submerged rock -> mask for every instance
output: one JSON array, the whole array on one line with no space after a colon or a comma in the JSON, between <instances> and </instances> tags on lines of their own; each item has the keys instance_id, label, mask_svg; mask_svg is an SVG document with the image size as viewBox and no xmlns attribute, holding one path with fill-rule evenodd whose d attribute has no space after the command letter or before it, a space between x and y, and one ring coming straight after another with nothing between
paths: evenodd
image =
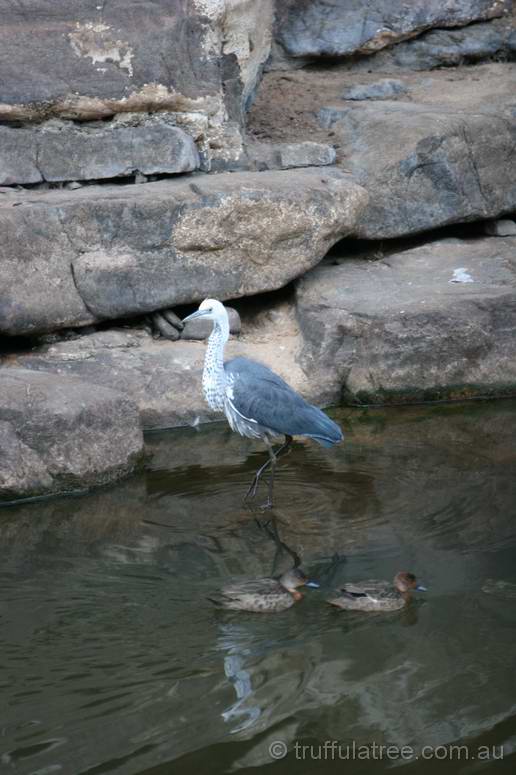
<instances>
[{"instance_id":1,"label":"submerged rock","mask_svg":"<svg viewBox=\"0 0 516 775\"><path fill-rule=\"evenodd\" d=\"M169 179L140 186L87 186L76 191L6 192L0 200L0 221L3 235L0 260L0 331L11 335L47 331L144 313L202 300L205 296L227 299L279 288L318 263L332 245L353 230L368 198L365 191L338 170L307 169L303 170L197 176L194 181Z\"/></svg>"},{"instance_id":2,"label":"submerged rock","mask_svg":"<svg viewBox=\"0 0 516 775\"><path fill-rule=\"evenodd\" d=\"M61 373L49 374L17 368L1 368L0 373L0 500L11 500L16 498L83 489L116 480L133 470L143 452L143 437L136 405L129 397L121 393L65 376Z\"/></svg>"},{"instance_id":3,"label":"submerged rock","mask_svg":"<svg viewBox=\"0 0 516 775\"><path fill-rule=\"evenodd\" d=\"M319 386L319 401L324 402L338 401L341 396L351 403L407 402L448 398L516 394L516 238L494 240L485 238L474 240L445 239L388 255L376 262L344 257L338 264L318 267L297 282L297 312L303 336L307 343L302 362L304 369Z\"/></svg>"}]
</instances>

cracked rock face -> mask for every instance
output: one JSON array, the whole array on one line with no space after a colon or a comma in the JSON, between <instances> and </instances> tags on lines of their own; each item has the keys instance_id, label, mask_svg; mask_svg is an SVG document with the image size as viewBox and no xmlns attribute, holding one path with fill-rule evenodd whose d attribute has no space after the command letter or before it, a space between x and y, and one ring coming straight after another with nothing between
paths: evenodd
<instances>
[{"instance_id":1,"label":"cracked rock face","mask_svg":"<svg viewBox=\"0 0 516 775\"><path fill-rule=\"evenodd\" d=\"M414 0L409 3L401 3L397 0L375 0L366 4L361 0L349 0L338 2L334 0L287 0L277 4L276 35L290 57L333 57L372 53L385 47L435 27L454 27L500 16L510 4L502 0L454 0L444 3L440 0Z\"/></svg>"},{"instance_id":2,"label":"cracked rock face","mask_svg":"<svg viewBox=\"0 0 516 775\"><path fill-rule=\"evenodd\" d=\"M368 198L363 189L337 170L308 169L282 172L224 174L195 178L195 182L167 180L140 186L91 186L74 191L8 192L0 197L0 220L3 236L0 265L0 331L11 335L56 330L63 327L84 325L101 320L134 315L201 300L209 295L222 300L277 289L317 264L334 243L353 230Z\"/></svg>"},{"instance_id":3,"label":"cracked rock face","mask_svg":"<svg viewBox=\"0 0 516 775\"><path fill-rule=\"evenodd\" d=\"M143 439L137 407L129 397L104 387L96 386L58 374L54 375L15 368L1 368L0 373L1 402L0 410L0 500L77 490L113 481L132 471L143 453Z\"/></svg>"},{"instance_id":4,"label":"cracked rock face","mask_svg":"<svg viewBox=\"0 0 516 775\"><path fill-rule=\"evenodd\" d=\"M270 47L272 22L272 0L264 0L258 5L250 0L67 0L31 0L25 3L3 3L0 33L0 121L5 122L38 122L53 118L92 121L128 113L152 113L166 111L176 116L178 124L196 140L204 156L205 168L232 166L238 161L242 148L241 132L244 106L251 100ZM60 165L52 157L52 136L26 131L17 138L2 136L2 144L10 143L14 154L27 153L26 166L10 170L13 183L37 182L31 150L38 141L48 153L42 166L51 165L48 180L61 180L68 168L64 157ZM98 138L100 145L92 166L100 165L100 171L89 178L113 177L109 169L134 165L124 132L120 132L112 163L106 157L110 138L108 131ZM77 158L91 153L85 135L72 126L67 136L61 138L68 155L70 144ZM128 133L136 144L164 143L163 128L158 138L148 136L157 131L155 124L146 133L141 130ZM165 150L165 168L156 171L165 173L168 158ZM70 180L86 178L70 173ZM136 150L137 159L141 158L142 147Z\"/></svg>"},{"instance_id":5,"label":"cracked rock face","mask_svg":"<svg viewBox=\"0 0 516 775\"><path fill-rule=\"evenodd\" d=\"M304 351L302 364L307 373L313 373L320 387L320 400L337 401L342 397L353 403L379 403L514 394L516 387L516 238L483 238L474 240L446 239L385 256L382 260L340 259L338 265L318 267L298 281L296 295L299 324L308 346Z\"/></svg>"}]
</instances>

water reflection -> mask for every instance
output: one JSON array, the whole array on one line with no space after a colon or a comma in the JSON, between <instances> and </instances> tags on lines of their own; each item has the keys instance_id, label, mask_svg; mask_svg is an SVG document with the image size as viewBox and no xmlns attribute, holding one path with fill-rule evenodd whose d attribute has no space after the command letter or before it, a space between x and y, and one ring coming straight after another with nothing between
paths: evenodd
<instances>
[{"instance_id":1,"label":"water reflection","mask_svg":"<svg viewBox=\"0 0 516 775\"><path fill-rule=\"evenodd\" d=\"M508 747L504 763L403 762L406 772L467 773L511 766L516 729L514 650L516 567L515 402L381 411L352 410L338 418L348 430L347 443L333 450L299 444L277 470L275 512L269 516L243 508L240 501L264 451L220 427L149 436L152 461L147 473L91 495L22 505L0 510L0 572L3 593L0 605L0 690L5 710L0 738L2 762L14 772L109 773L229 772L271 765L269 746L273 740L286 741L291 754L274 764L275 772L342 772L343 762L298 761L292 753L295 742L333 740L420 746L482 741ZM283 614L264 615L214 611L206 598L231 577L277 575L298 562L323 585ZM381 617L338 611L323 603L328 591L349 579L392 577L399 568L411 568L428 583L429 593L406 610ZM384 772L393 762L353 762L353 772Z\"/></svg>"}]
</instances>

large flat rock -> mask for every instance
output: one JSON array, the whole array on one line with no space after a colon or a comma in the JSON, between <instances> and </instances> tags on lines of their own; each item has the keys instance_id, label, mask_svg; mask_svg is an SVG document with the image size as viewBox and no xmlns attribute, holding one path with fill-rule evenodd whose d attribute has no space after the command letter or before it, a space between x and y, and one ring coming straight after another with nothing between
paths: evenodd
<instances>
[{"instance_id":1,"label":"large flat rock","mask_svg":"<svg viewBox=\"0 0 516 775\"><path fill-rule=\"evenodd\" d=\"M3 237L0 252L0 332L18 334L52 330L151 311L214 296L222 300L279 288L318 263L332 245L354 229L368 195L347 176L334 169L322 170L308 168L301 170L197 176L194 180L168 180L137 186L89 186L76 191L8 192L0 195L0 221Z\"/></svg>"},{"instance_id":2,"label":"large flat rock","mask_svg":"<svg viewBox=\"0 0 516 775\"><path fill-rule=\"evenodd\" d=\"M0 373L0 501L67 491L79 490L113 481L133 470L143 451L143 438L137 406L129 397L118 392L61 375L57 376L18 368L1 368Z\"/></svg>"},{"instance_id":3,"label":"large flat rock","mask_svg":"<svg viewBox=\"0 0 516 775\"><path fill-rule=\"evenodd\" d=\"M297 310L301 329L307 345L302 362L305 370L319 386L321 401L338 401L341 397L353 403L406 402L447 398L507 395L516 395L516 238L483 238L476 240L445 239L386 256L383 260L343 259L338 264L318 267L297 282Z\"/></svg>"},{"instance_id":4,"label":"large flat rock","mask_svg":"<svg viewBox=\"0 0 516 775\"><path fill-rule=\"evenodd\" d=\"M359 53L368 54L407 38L415 36L428 29L461 26L472 22L500 16L510 4L501 0L454 0L444 3L439 0L414 0L409 3L401 3L396 0L374 0L365 4L362 0L349 0L338 2L334 0L284 0L277 4L276 36L290 57L329 57L348 56Z\"/></svg>"},{"instance_id":5,"label":"large flat rock","mask_svg":"<svg viewBox=\"0 0 516 775\"><path fill-rule=\"evenodd\" d=\"M280 72L267 73L250 116L250 128L261 138L266 137L276 142L293 142L307 136L316 141L333 143L337 149L337 164L352 173L357 181L367 189L370 199L357 228L357 234L368 239L381 239L409 235L453 223L492 218L516 209L516 123L515 118L516 66L509 62L448 70L396 74L401 85L398 95L386 99L366 100L346 99L345 95L370 92L379 74L352 73L342 67L325 70L306 70L289 73L287 82ZM314 116L318 117L319 127L315 126Z\"/></svg>"}]
</instances>

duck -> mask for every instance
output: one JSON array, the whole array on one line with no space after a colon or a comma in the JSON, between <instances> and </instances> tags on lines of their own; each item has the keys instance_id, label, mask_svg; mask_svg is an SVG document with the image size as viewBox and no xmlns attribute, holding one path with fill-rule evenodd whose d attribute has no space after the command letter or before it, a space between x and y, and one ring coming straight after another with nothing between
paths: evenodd
<instances>
[{"instance_id":1,"label":"duck","mask_svg":"<svg viewBox=\"0 0 516 775\"><path fill-rule=\"evenodd\" d=\"M339 608L347 610L371 612L376 611L395 611L401 609L410 602L414 590L427 592L427 588L419 584L414 574L406 571L400 571L394 578L392 584L386 581L369 580L356 584L348 584L344 587L335 591L334 597L327 599L328 603Z\"/></svg>"},{"instance_id":2,"label":"duck","mask_svg":"<svg viewBox=\"0 0 516 775\"><path fill-rule=\"evenodd\" d=\"M314 588L319 588L319 584L309 579L301 568L293 568L286 572L278 578L266 577L232 582L224 586L218 596L213 598L208 598L216 607L232 610L241 610L260 613L279 612L289 609L296 602L302 600L304 596L298 589L303 586Z\"/></svg>"}]
</instances>

